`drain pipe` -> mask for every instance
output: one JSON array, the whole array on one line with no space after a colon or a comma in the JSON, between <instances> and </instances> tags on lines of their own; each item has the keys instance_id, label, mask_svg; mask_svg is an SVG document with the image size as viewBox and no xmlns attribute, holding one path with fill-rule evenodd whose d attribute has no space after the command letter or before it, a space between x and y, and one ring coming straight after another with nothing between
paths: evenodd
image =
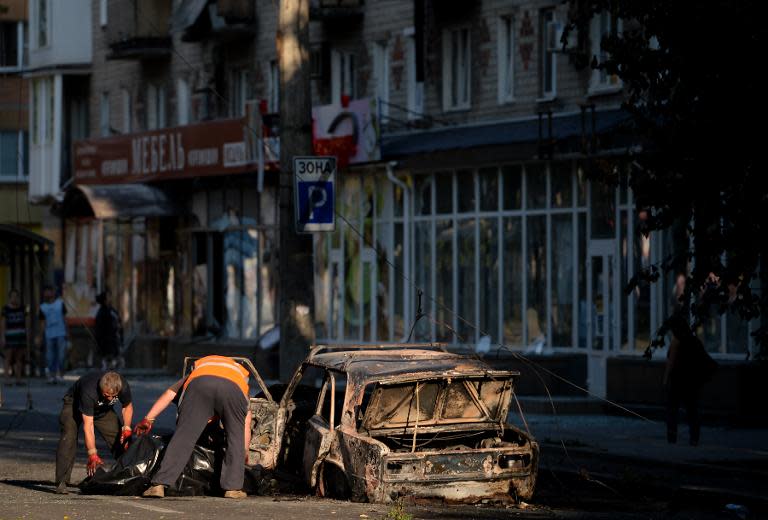
<instances>
[{"instance_id":1,"label":"drain pipe","mask_svg":"<svg viewBox=\"0 0 768 520\"><path fill-rule=\"evenodd\" d=\"M409 280L411 279L410 238L411 233L410 212L411 207L410 200L410 192L408 186L394 175L394 169L399 165L398 161L389 161L386 165L386 170L387 178L395 185L399 187L403 190L404 197L403 202L403 223L404 227L403 234L403 256L404 254L403 268L405 277ZM410 284L406 284L403 291L403 319L410 314L410 305L412 288ZM401 343L406 341L407 335L400 339ZM406 329L403 334L407 334ZM397 279L396 275L393 279Z\"/></svg>"}]
</instances>

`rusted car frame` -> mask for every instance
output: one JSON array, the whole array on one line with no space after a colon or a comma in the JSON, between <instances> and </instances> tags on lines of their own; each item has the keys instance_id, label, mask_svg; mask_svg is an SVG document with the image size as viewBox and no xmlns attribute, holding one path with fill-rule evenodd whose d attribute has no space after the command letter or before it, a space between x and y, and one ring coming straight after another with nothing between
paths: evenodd
<instances>
[{"instance_id":1,"label":"rusted car frame","mask_svg":"<svg viewBox=\"0 0 768 520\"><path fill-rule=\"evenodd\" d=\"M538 464L538 445L532 437L506 421L518 372L492 369L482 361L445 352L439 344L418 345L346 346L316 346L297 371L281 400L280 409L286 407L304 372L311 367L321 369L325 375L314 414L308 422L304 447L303 468L306 481L320 495L336 495L375 502L388 502L400 496L437 497L453 501L529 499L534 491Z\"/></svg>"}]
</instances>

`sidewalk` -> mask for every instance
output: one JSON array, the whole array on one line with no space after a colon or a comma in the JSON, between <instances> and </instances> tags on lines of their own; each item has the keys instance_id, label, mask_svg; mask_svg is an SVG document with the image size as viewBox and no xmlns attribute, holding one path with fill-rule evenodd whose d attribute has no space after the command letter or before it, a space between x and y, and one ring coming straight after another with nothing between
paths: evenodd
<instances>
[{"instance_id":1,"label":"sidewalk","mask_svg":"<svg viewBox=\"0 0 768 520\"><path fill-rule=\"evenodd\" d=\"M689 446L687 422L680 422L678 444L669 444L666 439L666 427L664 422L604 415L574 415L528 414L526 419L531 432L541 445L540 473L547 470L570 474L587 475L611 485L663 490L692 501L716 500L720 503L748 503L752 509L768 510L768 428L734 428L703 425L699 447ZM509 420L524 429L518 413L512 413Z\"/></svg>"}]
</instances>

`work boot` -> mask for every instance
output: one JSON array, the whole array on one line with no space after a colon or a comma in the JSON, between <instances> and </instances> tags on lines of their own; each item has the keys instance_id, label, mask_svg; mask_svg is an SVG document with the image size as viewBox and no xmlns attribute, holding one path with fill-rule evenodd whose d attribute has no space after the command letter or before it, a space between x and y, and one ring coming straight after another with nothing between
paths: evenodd
<instances>
[{"instance_id":1,"label":"work boot","mask_svg":"<svg viewBox=\"0 0 768 520\"><path fill-rule=\"evenodd\" d=\"M148 498L164 498L164 485L154 485L147 489L142 495L143 497Z\"/></svg>"},{"instance_id":2,"label":"work boot","mask_svg":"<svg viewBox=\"0 0 768 520\"><path fill-rule=\"evenodd\" d=\"M60 482L56 487L54 491L57 494L65 495L70 493L68 492L67 486L65 482Z\"/></svg>"},{"instance_id":3,"label":"work boot","mask_svg":"<svg viewBox=\"0 0 768 520\"><path fill-rule=\"evenodd\" d=\"M229 490L225 491L224 496L226 498L238 499L242 499L247 497L247 495L244 491L240 490Z\"/></svg>"}]
</instances>

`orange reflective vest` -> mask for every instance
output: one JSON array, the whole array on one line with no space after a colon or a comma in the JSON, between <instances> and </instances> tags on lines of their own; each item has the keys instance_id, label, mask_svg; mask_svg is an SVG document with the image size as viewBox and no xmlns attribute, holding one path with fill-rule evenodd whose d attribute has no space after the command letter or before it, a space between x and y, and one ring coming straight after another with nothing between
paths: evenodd
<instances>
[{"instance_id":1,"label":"orange reflective vest","mask_svg":"<svg viewBox=\"0 0 768 520\"><path fill-rule=\"evenodd\" d=\"M249 372L239 364L230 358L223 356L212 355L201 358L195 361L193 370L186 380L183 387L185 391L191 381L198 377L205 376L215 376L230 380L236 384L242 391L246 398L248 398L248 384Z\"/></svg>"}]
</instances>

